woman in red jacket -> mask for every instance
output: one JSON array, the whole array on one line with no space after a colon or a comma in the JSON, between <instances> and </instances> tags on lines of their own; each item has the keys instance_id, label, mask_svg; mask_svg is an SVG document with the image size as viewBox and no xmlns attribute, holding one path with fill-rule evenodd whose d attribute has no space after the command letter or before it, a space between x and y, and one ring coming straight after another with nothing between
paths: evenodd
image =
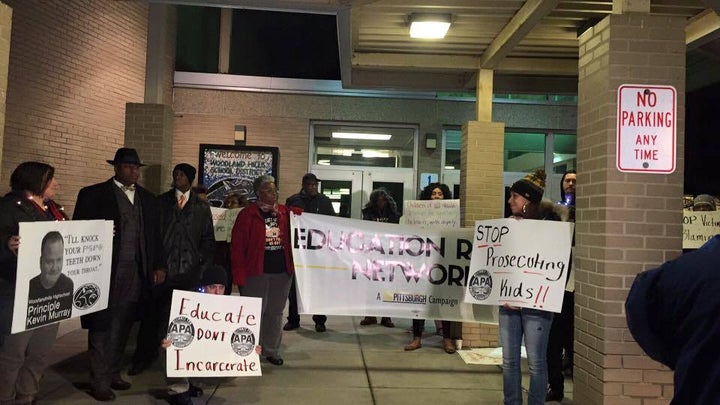
<instances>
[{"instance_id":1,"label":"woman in red jacket","mask_svg":"<svg viewBox=\"0 0 720 405\"><path fill-rule=\"evenodd\" d=\"M294 271L290 238L289 212L294 211L298 213L302 210L292 209L278 203L278 195L274 177L267 175L263 175L254 180L253 188L258 200L243 209L238 215L232 231L231 256L234 283L241 287L241 295L262 298L262 311L260 341L263 356L271 363L278 366L284 364L279 352L282 336L282 316Z\"/></svg>"}]
</instances>

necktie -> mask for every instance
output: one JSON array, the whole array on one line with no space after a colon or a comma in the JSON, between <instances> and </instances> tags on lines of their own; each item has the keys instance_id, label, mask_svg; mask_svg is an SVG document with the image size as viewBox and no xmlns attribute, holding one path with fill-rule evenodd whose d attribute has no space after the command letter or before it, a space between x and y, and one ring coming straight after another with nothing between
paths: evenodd
<instances>
[{"instance_id":1,"label":"necktie","mask_svg":"<svg viewBox=\"0 0 720 405\"><path fill-rule=\"evenodd\" d=\"M124 191L135 191L135 184L132 184L128 186L121 186L121 189Z\"/></svg>"},{"instance_id":2,"label":"necktie","mask_svg":"<svg viewBox=\"0 0 720 405\"><path fill-rule=\"evenodd\" d=\"M185 195L183 193L178 200L178 206L181 210L183 208L186 201Z\"/></svg>"}]
</instances>

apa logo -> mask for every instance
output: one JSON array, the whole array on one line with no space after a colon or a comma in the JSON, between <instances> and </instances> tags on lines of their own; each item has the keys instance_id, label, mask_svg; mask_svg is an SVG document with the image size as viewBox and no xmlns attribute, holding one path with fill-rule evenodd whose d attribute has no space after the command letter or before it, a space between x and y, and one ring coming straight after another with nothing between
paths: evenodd
<instances>
[{"instance_id":1,"label":"apa logo","mask_svg":"<svg viewBox=\"0 0 720 405\"><path fill-rule=\"evenodd\" d=\"M472 275L469 281L469 290L472 297L480 301L484 300L488 298L492 291L492 276L488 271L483 269L476 272Z\"/></svg>"},{"instance_id":2,"label":"apa logo","mask_svg":"<svg viewBox=\"0 0 720 405\"><path fill-rule=\"evenodd\" d=\"M194 338L195 328L191 321L187 317L181 316L173 319L168 328L167 338L172 342L173 346L181 348L188 347Z\"/></svg>"},{"instance_id":3,"label":"apa logo","mask_svg":"<svg viewBox=\"0 0 720 405\"><path fill-rule=\"evenodd\" d=\"M253 333L250 329L244 327L240 327L234 331L231 337L230 343L233 351L240 356L244 357L252 353L255 349L256 343L256 339Z\"/></svg>"},{"instance_id":4,"label":"apa logo","mask_svg":"<svg viewBox=\"0 0 720 405\"><path fill-rule=\"evenodd\" d=\"M73 303L74 307L80 310L90 309L100 298L100 290L99 286L93 283L87 283L82 285L76 289L73 295Z\"/></svg>"}]
</instances>

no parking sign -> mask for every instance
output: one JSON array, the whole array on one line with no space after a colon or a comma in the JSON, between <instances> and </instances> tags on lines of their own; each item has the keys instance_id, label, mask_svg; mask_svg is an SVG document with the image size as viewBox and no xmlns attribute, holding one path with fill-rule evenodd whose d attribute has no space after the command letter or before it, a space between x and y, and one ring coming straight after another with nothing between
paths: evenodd
<instances>
[{"instance_id":1,"label":"no parking sign","mask_svg":"<svg viewBox=\"0 0 720 405\"><path fill-rule=\"evenodd\" d=\"M617 158L616 163L619 171L624 172L666 174L674 172L676 165L676 120L677 102L676 89L670 86L633 85L627 84L620 86L618 90L617 145Z\"/></svg>"}]
</instances>

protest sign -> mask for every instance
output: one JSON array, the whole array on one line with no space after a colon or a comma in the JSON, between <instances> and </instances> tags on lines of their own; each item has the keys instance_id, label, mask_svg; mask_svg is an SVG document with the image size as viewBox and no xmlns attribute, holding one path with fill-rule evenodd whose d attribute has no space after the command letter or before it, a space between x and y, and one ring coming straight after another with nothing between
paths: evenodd
<instances>
[{"instance_id":1,"label":"protest sign","mask_svg":"<svg viewBox=\"0 0 720 405\"><path fill-rule=\"evenodd\" d=\"M390 224L305 213L291 216L293 250L300 312L360 316L371 315L423 319L435 319L497 323L497 308L462 303L469 270L473 230L435 227L431 229L414 226Z\"/></svg>"},{"instance_id":2,"label":"protest sign","mask_svg":"<svg viewBox=\"0 0 720 405\"><path fill-rule=\"evenodd\" d=\"M460 228L460 200L405 200L403 207L403 216L401 219L401 223L409 225L416 225L426 227L437 227Z\"/></svg>"},{"instance_id":3,"label":"protest sign","mask_svg":"<svg viewBox=\"0 0 720 405\"><path fill-rule=\"evenodd\" d=\"M499 305L507 304L517 307L535 308L558 313L561 312L566 280L568 276L573 228L574 224L570 222L506 219L477 221L474 234L469 280L465 294L465 302L478 304Z\"/></svg>"},{"instance_id":4,"label":"protest sign","mask_svg":"<svg viewBox=\"0 0 720 405\"><path fill-rule=\"evenodd\" d=\"M93 220L89 221L53 221L23 222L19 224L20 247L18 251L17 277L15 291L13 319L11 332L15 333L91 313L107 308L110 283L113 243L113 221Z\"/></svg>"},{"instance_id":5,"label":"protest sign","mask_svg":"<svg viewBox=\"0 0 720 405\"><path fill-rule=\"evenodd\" d=\"M231 240L232 229L238 215L242 208L227 209L223 208L211 207L214 228L215 240L221 242L230 242Z\"/></svg>"},{"instance_id":6,"label":"protest sign","mask_svg":"<svg viewBox=\"0 0 720 405\"><path fill-rule=\"evenodd\" d=\"M683 210L683 249L697 249L714 236L720 233L720 211L701 211Z\"/></svg>"},{"instance_id":7,"label":"protest sign","mask_svg":"<svg viewBox=\"0 0 720 405\"><path fill-rule=\"evenodd\" d=\"M228 237L229 229L228 231L226 221L227 209L214 207L210 206L213 223L215 241L220 242L226 242Z\"/></svg>"},{"instance_id":8,"label":"protest sign","mask_svg":"<svg viewBox=\"0 0 720 405\"><path fill-rule=\"evenodd\" d=\"M234 377L262 375L259 358L254 348L259 343L262 306L262 299L258 298L220 295L174 290L167 338L173 343L167 350L167 377Z\"/></svg>"}]
</instances>

